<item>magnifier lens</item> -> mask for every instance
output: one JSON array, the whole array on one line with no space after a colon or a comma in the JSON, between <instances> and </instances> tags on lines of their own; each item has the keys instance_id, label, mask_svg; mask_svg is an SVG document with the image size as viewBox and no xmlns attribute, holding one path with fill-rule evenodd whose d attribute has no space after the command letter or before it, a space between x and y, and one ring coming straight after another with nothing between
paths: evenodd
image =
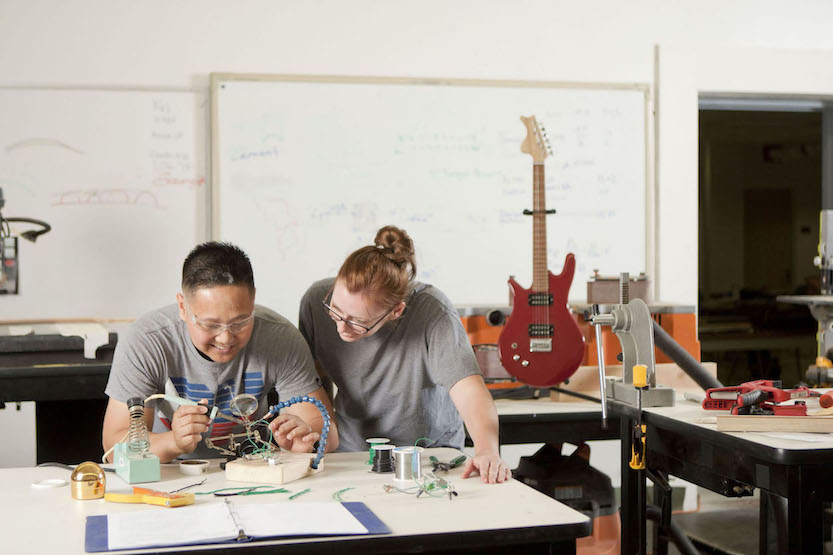
<instances>
[{"instance_id":1,"label":"magnifier lens","mask_svg":"<svg viewBox=\"0 0 833 555\"><path fill-rule=\"evenodd\" d=\"M245 417L251 415L257 410L258 404L256 397L250 394L239 394L232 399L229 408L233 415L240 417Z\"/></svg>"}]
</instances>

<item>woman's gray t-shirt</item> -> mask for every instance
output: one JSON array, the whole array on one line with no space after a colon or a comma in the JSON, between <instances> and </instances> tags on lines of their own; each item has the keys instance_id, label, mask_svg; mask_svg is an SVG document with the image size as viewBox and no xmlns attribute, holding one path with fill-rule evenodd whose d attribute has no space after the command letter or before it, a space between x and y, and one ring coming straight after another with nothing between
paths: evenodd
<instances>
[{"instance_id":1,"label":"woman's gray t-shirt","mask_svg":"<svg viewBox=\"0 0 833 555\"><path fill-rule=\"evenodd\" d=\"M349 343L340 339L335 324L321 303L336 280L330 278L314 283L301 300L299 327L313 354L338 389L334 402L340 441L339 451L358 451L368 449L366 439L372 437L388 437L393 445L412 445L423 436L430 441L420 445L462 447L465 439L463 422L448 393L452 386L465 377L480 373L472 348L457 312L444 294L430 285L413 282L403 315L368 337Z\"/></svg>"}]
</instances>

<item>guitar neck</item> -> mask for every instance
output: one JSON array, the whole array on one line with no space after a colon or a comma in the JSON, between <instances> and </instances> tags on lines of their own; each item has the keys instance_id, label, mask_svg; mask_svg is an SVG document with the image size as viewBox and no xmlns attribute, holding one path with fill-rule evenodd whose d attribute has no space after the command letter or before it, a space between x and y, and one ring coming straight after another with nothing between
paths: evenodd
<instances>
[{"instance_id":1,"label":"guitar neck","mask_svg":"<svg viewBox=\"0 0 833 555\"><path fill-rule=\"evenodd\" d=\"M545 292L549 289L547 264L546 206L545 199L545 181L544 164L536 161L533 165L533 279L531 289L535 292Z\"/></svg>"}]
</instances>

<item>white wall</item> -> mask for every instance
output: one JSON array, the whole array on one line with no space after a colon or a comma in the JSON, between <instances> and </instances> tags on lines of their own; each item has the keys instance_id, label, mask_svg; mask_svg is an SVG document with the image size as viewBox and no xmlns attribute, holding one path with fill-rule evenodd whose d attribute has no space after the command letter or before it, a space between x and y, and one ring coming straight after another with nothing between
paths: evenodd
<instances>
[{"instance_id":1,"label":"white wall","mask_svg":"<svg viewBox=\"0 0 833 555\"><path fill-rule=\"evenodd\" d=\"M0 468L27 467L36 465L36 410L34 402L24 402L19 404L10 402L5 404L5 409L0 409L0 438L3 438L4 447L0 452Z\"/></svg>"},{"instance_id":2,"label":"white wall","mask_svg":"<svg viewBox=\"0 0 833 555\"><path fill-rule=\"evenodd\" d=\"M654 44L659 46L658 100L657 271L658 299L695 305L697 295L697 95L701 91L833 95L833 4L824 0L784 2L754 0L684 2L661 0L634 2L603 1L580 3L565 0L483 1L324 0L301 2L270 0L225 1L221 0L147 0L140 2L121 0L5 0L0 6L0 86L187 87L207 89L209 72L241 72L446 77L573 81L653 82Z\"/></svg>"}]
</instances>

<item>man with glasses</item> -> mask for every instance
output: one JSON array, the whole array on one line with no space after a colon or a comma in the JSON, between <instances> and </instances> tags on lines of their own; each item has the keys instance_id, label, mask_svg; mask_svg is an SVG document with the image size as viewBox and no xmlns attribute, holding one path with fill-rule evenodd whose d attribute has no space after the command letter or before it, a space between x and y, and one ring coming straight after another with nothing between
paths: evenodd
<instances>
[{"instance_id":1,"label":"man with glasses","mask_svg":"<svg viewBox=\"0 0 833 555\"><path fill-rule=\"evenodd\" d=\"M106 392L110 398L105 416L102 437L105 451L121 440L130 426L126 400L134 397L145 398L156 393L171 394L202 403L198 406L174 406L166 401L151 401L144 414L150 431L151 449L164 463L180 456L217 456L201 442L204 434L214 437L242 431L242 425L220 418L210 422L205 404L217 406L223 414L233 414L229 404L236 395L251 394L260 402L257 411L248 418L259 420L268 410L267 394L274 388L281 400L307 395L320 399L332 413L329 400L315 372L314 363L304 339L293 325L283 317L255 303L255 286L250 261L241 249L226 243L209 242L195 247L183 263L182 291L177 294L177 303L154 311L139 318L117 344ZM311 403L298 403L287 408L269 424L278 445L296 452L311 452L324 424L319 411ZM331 427L328 437L328 451L338 445L338 431Z\"/></svg>"},{"instance_id":2,"label":"man with glasses","mask_svg":"<svg viewBox=\"0 0 833 555\"><path fill-rule=\"evenodd\" d=\"M367 438L386 437L395 445L411 445L463 448L466 427L474 443L475 455L467 461L463 478L477 471L485 482L501 482L509 478L511 472L499 455L497 412L482 378L469 341L456 310L444 294L432 286L414 281L416 272L413 243L405 231L393 226L386 226L378 231L373 245L362 247L348 256L335 278L318 281L310 287L301 301L299 328L309 344L321 375L330 379L338 389L334 399L341 451L367 450Z\"/></svg>"}]
</instances>

